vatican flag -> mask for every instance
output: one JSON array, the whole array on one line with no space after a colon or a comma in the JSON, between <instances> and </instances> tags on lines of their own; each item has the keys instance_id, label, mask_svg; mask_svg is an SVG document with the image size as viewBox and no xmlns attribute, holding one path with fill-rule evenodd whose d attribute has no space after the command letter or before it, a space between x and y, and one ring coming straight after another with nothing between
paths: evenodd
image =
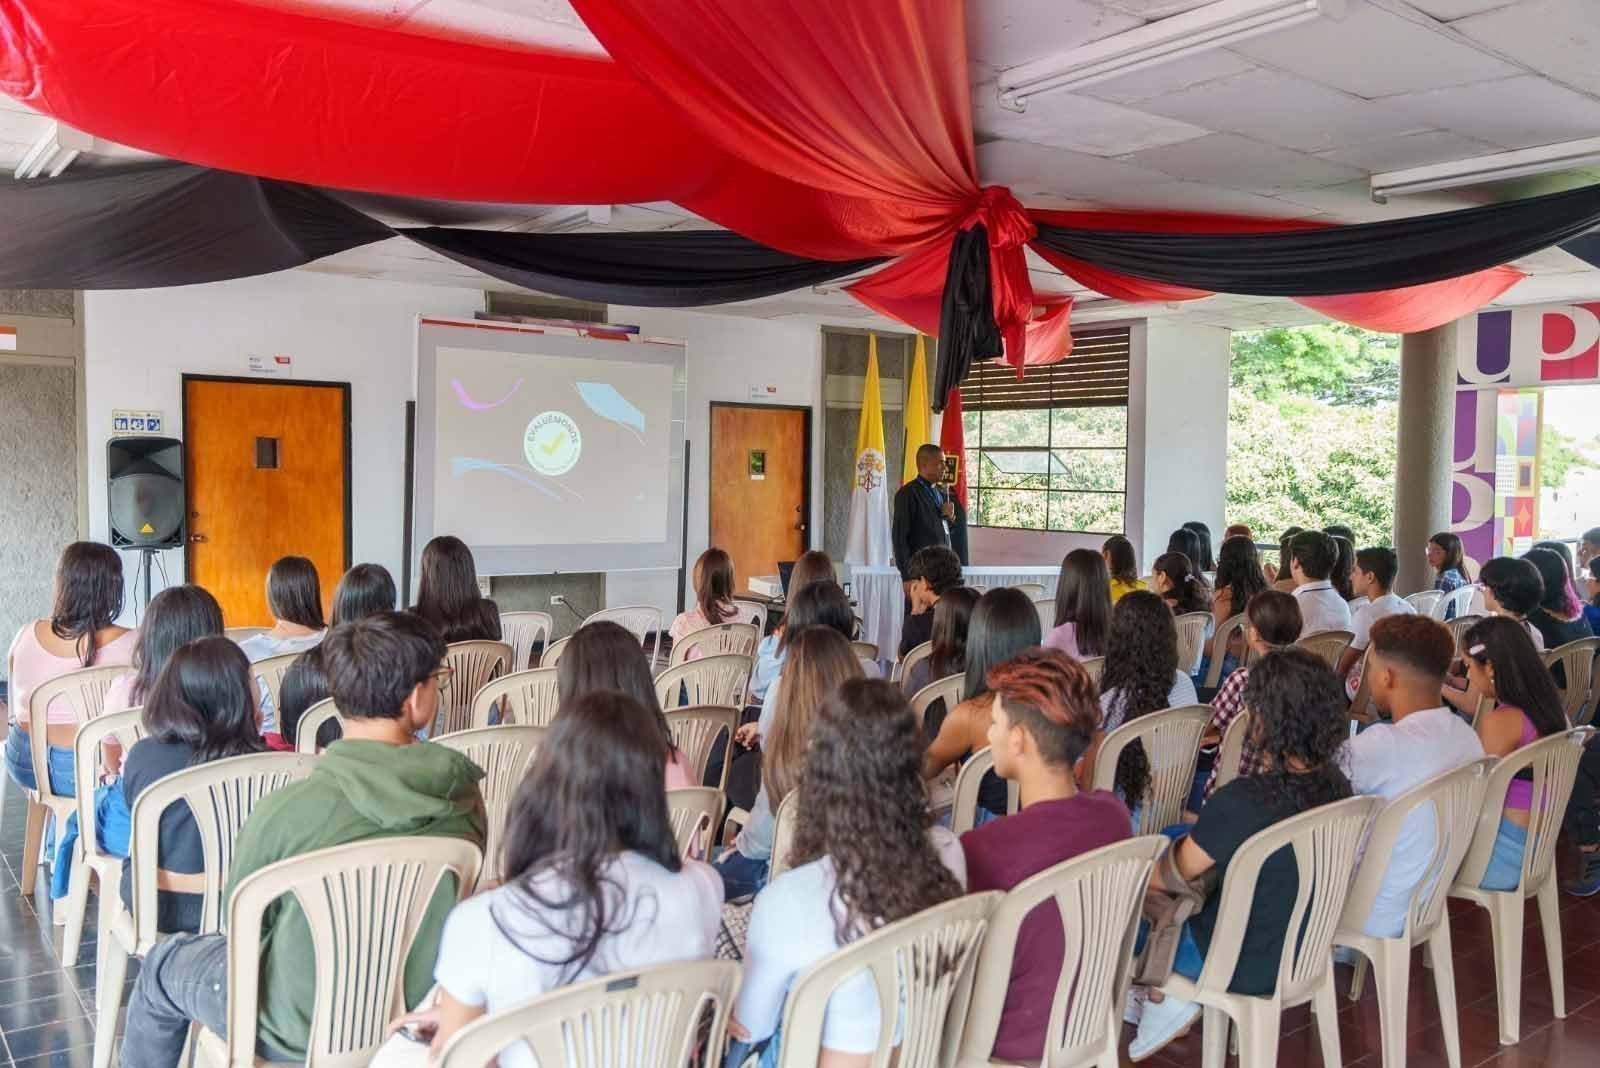
<instances>
[{"instance_id":1,"label":"vatican flag","mask_svg":"<svg viewBox=\"0 0 1600 1068\"><path fill-rule=\"evenodd\" d=\"M885 448L876 341L874 334L869 341L869 356L861 409L845 559L847 563L869 566L887 566L891 561L891 512L886 480Z\"/></svg>"},{"instance_id":2,"label":"vatican flag","mask_svg":"<svg viewBox=\"0 0 1600 1068\"><path fill-rule=\"evenodd\" d=\"M904 450L901 485L912 482L918 475L916 452L922 445L932 442L930 426L930 408L927 391L927 378L924 337L919 333L917 337L911 371L908 378L904 409Z\"/></svg>"}]
</instances>

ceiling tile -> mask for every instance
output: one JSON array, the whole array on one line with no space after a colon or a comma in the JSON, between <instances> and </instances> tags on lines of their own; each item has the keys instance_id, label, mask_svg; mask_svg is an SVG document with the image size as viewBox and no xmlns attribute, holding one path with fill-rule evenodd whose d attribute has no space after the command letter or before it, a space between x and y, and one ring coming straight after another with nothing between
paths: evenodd
<instances>
[{"instance_id":1,"label":"ceiling tile","mask_svg":"<svg viewBox=\"0 0 1600 1068\"><path fill-rule=\"evenodd\" d=\"M1175 181L1160 185L1133 187L1100 201L1095 207L1112 210L1179 211L1228 214L1270 218L1308 218L1320 214L1317 210L1290 200L1206 184L1196 181Z\"/></svg>"},{"instance_id":2,"label":"ceiling tile","mask_svg":"<svg viewBox=\"0 0 1600 1068\"><path fill-rule=\"evenodd\" d=\"M1130 104L1256 69L1255 64L1228 50L1219 49L1157 65L1091 85L1082 90L1081 94L1116 103Z\"/></svg>"},{"instance_id":3,"label":"ceiling tile","mask_svg":"<svg viewBox=\"0 0 1600 1068\"><path fill-rule=\"evenodd\" d=\"M1272 144L1314 153L1399 135L1421 132L1426 126L1414 118L1379 104L1279 71L1255 70L1140 102L1139 110L1243 135Z\"/></svg>"},{"instance_id":4,"label":"ceiling tile","mask_svg":"<svg viewBox=\"0 0 1600 1068\"><path fill-rule=\"evenodd\" d=\"M992 70L1011 67L1062 51L1142 25L1145 19L1107 10L1093 0L983 0L967 5L968 51L970 58Z\"/></svg>"},{"instance_id":5,"label":"ceiling tile","mask_svg":"<svg viewBox=\"0 0 1600 1068\"><path fill-rule=\"evenodd\" d=\"M1499 151L1494 145L1449 131L1434 130L1378 140L1368 143L1343 147L1320 153L1321 157L1376 172L1414 167L1466 158Z\"/></svg>"},{"instance_id":6,"label":"ceiling tile","mask_svg":"<svg viewBox=\"0 0 1600 1068\"><path fill-rule=\"evenodd\" d=\"M1492 202L1495 198L1480 190L1453 190L1444 192L1393 197L1387 205L1372 202L1369 181L1362 180L1318 189L1300 190L1285 194L1281 199L1305 206L1306 210L1323 213L1330 222L1357 223L1389 220L1461 209Z\"/></svg>"},{"instance_id":7,"label":"ceiling tile","mask_svg":"<svg viewBox=\"0 0 1600 1068\"><path fill-rule=\"evenodd\" d=\"M1198 139L1143 150L1123 157L1123 161L1158 170L1178 178L1256 192L1267 192L1314 188L1342 183L1364 176L1359 169L1231 134L1213 134Z\"/></svg>"},{"instance_id":8,"label":"ceiling tile","mask_svg":"<svg viewBox=\"0 0 1600 1068\"><path fill-rule=\"evenodd\" d=\"M1519 72L1516 67L1455 38L1435 24L1414 21L1374 6L1366 0L1351 0L1343 19L1323 18L1242 42L1234 48L1246 56L1363 97L1371 98L1505 77Z\"/></svg>"},{"instance_id":9,"label":"ceiling tile","mask_svg":"<svg viewBox=\"0 0 1600 1068\"><path fill-rule=\"evenodd\" d=\"M1513 6L1523 0L1408 0L1412 7L1434 18L1447 22L1488 11Z\"/></svg>"},{"instance_id":10,"label":"ceiling tile","mask_svg":"<svg viewBox=\"0 0 1600 1068\"><path fill-rule=\"evenodd\" d=\"M994 83L985 83L973 89L975 128L982 139L1023 141L1102 156L1119 156L1155 146L1172 144L1204 136L1209 131L1191 124L1152 115L1107 102L1060 92L1034 95L1024 113L1016 113L999 106Z\"/></svg>"},{"instance_id":11,"label":"ceiling tile","mask_svg":"<svg viewBox=\"0 0 1600 1068\"><path fill-rule=\"evenodd\" d=\"M1528 0L1514 7L1504 7L1454 24L1454 28L1543 74L1584 91L1600 94L1600 5L1593 0Z\"/></svg>"},{"instance_id":12,"label":"ceiling tile","mask_svg":"<svg viewBox=\"0 0 1600 1068\"><path fill-rule=\"evenodd\" d=\"M1496 81L1392 97L1383 103L1436 127L1506 148L1520 148L1600 135L1600 101L1536 75L1525 75Z\"/></svg>"},{"instance_id":13,"label":"ceiling tile","mask_svg":"<svg viewBox=\"0 0 1600 1068\"><path fill-rule=\"evenodd\" d=\"M1203 6L1213 0L1101 0L1106 7L1146 19L1161 19Z\"/></svg>"},{"instance_id":14,"label":"ceiling tile","mask_svg":"<svg viewBox=\"0 0 1600 1068\"><path fill-rule=\"evenodd\" d=\"M984 184L1008 185L1019 195L1052 196L1082 199L1093 199L1113 195L1132 186L1171 182L1169 175L1109 159L1037 144L1009 141L992 141L978 147L977 153L980 181Z\"/></svg>"}]
</instances>

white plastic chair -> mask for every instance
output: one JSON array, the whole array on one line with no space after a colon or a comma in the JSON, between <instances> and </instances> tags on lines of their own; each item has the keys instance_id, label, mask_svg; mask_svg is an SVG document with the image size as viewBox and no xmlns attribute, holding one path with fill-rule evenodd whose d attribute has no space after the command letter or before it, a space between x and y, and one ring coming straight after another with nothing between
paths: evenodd
<instances>
[{"instance_id":1,"label":"white plastic chair","mask_svg":"<svg viewBox=\"0 0 1600 1068\"><path fill-rule=\"evenodd\" d=\"M692 654L700 657L726 653L754 656L760 640L760 632L753 623L732 622L707 627L689 634L673 644L669 658L669 667L685 663Z\"/></svg>"},{"instance_id":2,"label":"white plastic chair","mask_svg":"<svg viewBox=\"0 0 1600 1068\"><path fill-rule=\"evenodd\" d=\"M947 715L960 703L965 684L965 674L953 674L929 683L916 692L909 700L920 730L925 720L928 709L938 700L943 699Z\"/></svg>"},{"instance_id":3,"label":"white plastic chair","mask_svg":"<svg viewBox=\"0 0 1600 1068\"><path fill-rule=\"evenodd\" d=\"M474 729L490 726L494 710L499 707L504 723L547 727L554 719L559 709L558 672L556 667L542 667L503 675L484 684L472 698L471 724Z\"/></svg>"},{"instance_id":4,"label":"white plastic chair","mask_svg":"<svg viewBox=\"0 0 1600 1068\"><path fill-rule=\"evenodd\" d=\"M861 640L851 641L852 650L859 659L878 662L880 650L877 644Z\"/></svg>"},{"instance_id":5,"label":"white plastic chair","mask_svg":"<svg viewBox=\"0 0 1600 1068\"><path fill-rule=\"evenodd\" d=\"M503 642L476 640L451 643L446 646L444 664L452 669L448 687L440 694L436 716L428 735L435 739L444 734L467 729L473 726L472 712L474 697L489 681L509 671L513 654L511 646Z\"/></svg>"},{"instance_id":6,"label":"white plastic chair","mask_svg":"<svg viewBox=\"0 0 1600 1068\"><path fill-rule=\"evenodd\" d=\"M1473 611L1481 596L1483 587L1479 584L1473 583L1459 587L1454 591L1444 595L1434 604L1433 618L1443 621L1448 614L1459 617Z\"/></svg>"},{"instance_id":7,"label":"white plastic chair","mask_svg":"<svg viewBox=\"0 0 1600 1068\"><path fill-rule=\"evenodd\" d=\"M1040 598L1033 601L1039 620L1042 635L1048 635L1055 625L1055 600L1051 598Z\"/></svg>"},{"instance_id":8,"label":"white plastic chair","mask_svg":"<svg viewBox=\"0 0 1600 1068\"><path fill-rule=\"evenodd\" d=\"M1127 799L1139 815L1138 834L1152 834L1181 821L1187 798L1192 791L1200 739L1212 714L1209 706L1198 704L1152 712L1125 723L1106 734L1095 758L1093 789L1113 791L1119 758L1128 747L1136 743L1142 746L1149 771L1145 796L1141 799Z\"/></svg>"},{"instance_id":9,"label":"white plastic chair","mask_svg":"<svg viewBox=\"0 0 1600 1068\"><path fill-rule=\"evenodd\" d=\"M662 614L659 608L652 606L633 605L603 609L585 618L582 625L603 621L615 622L634 634L643 646L648 640L651 644L650 663L655 663L660 651L662 624Z\"/></svg>"},{"instance_id":10,"label":"white plastic chair","mask_svg":"<svg viewBox=\"0 0 1600 1068\"><path fill-rule=\"evenodd\" d=\"M1195 981L1174 973L1160 989L1165 993L1202 1004L1204 1011L1203 1062L1207 1068L1222 1068L1227 1057L1230 1019L1239 1032L1239 1068L1271 1068L1277 1063L1282 1010L1310 1001L1313 1006L1324 1065L1342 1065L1331 952L1333 933L1344 908L1359 847L1379 802L1373 797L1353 797L1288 818L1250 837L1235 852L1219 892L1222 896L1217 922L1200 976ZM1274 853L1290 848L1299 873L1298 890L1288 922L1273 993L1266 996L1233 994L1228 989L1238 963L1261 868Z\"/></svg>"},{"instance_id":11,"label":"white plastic chair","mask_svg":"<svg viewBox=\"0 0 1600 1068\"><path fill-rule=\"evenodd\" d=\"M500 613L502 640L512 647L512 659L508 671L522 671L531 667L534 648L547 644L554 627L553 617L548 613L540 611L514 611Z\"/></svg>"},{"instance_id":12,"label":"white plastic chair","mask_svg":"<svg viewBox=\"0 0 1600 1068\"><path fill-rule=\"evenodd\" d=\"M1005 1063L990 1059L1002 1016L1022 924L1036 908L1052 903L1061 921L1065 949L1052 998L1043 1061L1048 1068L1113 1068L1117 1065L1122 1013L1143 899L1154 863L1166 844L1160 836L1143 836L1089 851L1022 881L1005 894L991 914L978 959L970 1002L959 1035L959 1068L987 1068Z\"/></svg>"},{"instance_id":13,"label":"white plastic chair","mask_svg":"<svg viewBox=\"0 0 1600 1068\"><path fill-rule=\"evenodd\" d=\"M773 818L772 842L767 879L769 883L792 867L792 848L798 820L799 790L795 789L786 794L778 805Z\"/></svg>"},{"instance_id":14,"label":"white plastic chair","mask_svg":"<svg viewBox=\"0 0 1600 1068\"><path fill-rule=\"evenodd\" d=\"M101 766L101 745L109 740L120 746L124 757L143 733L142 708L136 707L118 713L104 714L78 728L74 746L75 767L87 773L75 775L76 810L78 817L79 835L74 849L68 895L62 905L66 910L67 920L61 952L62 961L73 961L77 958L86 917L91 876L95 879L99 893L119 894L123 858L102 852L99 846L95 796L99 776L88 772Z\"/></svg>"},{"instance_id":15,"label":"white plastic chair","mask_svg":"<svg viewBox=\"0 0 1600 1068\"><path fill-rule=\"evenodd\" d=\"M1105 665L1105 656L1094 656L1082 658L1079 662L1096 686L1100 685Z\"/></svg>"},{"instance_id":16,"label":"white plastic chair","mask_svg":"<svg viewBox=\"0 0 1600 1068\"><path fill-rule=\"evenodd\" d=\"M538 666L542 668L552 668L556 667L561 656L572 639L572 635L568 635L546 645L540 657Z\"/></svg>"},{"instance_id":17,"label":"white plastic chair","mask_svg":"<svg viewBox=\"0 0 1600 1068\"><path fill-rule=\"evenodd\" d=\"M202 1027L195 1045L198 1065L243 1066L271 1064L256 1056L262 927L266 910L281 898L292 895L305 915L315 947L315 972L304 979L316 989L306 1062L326 1068L364 1068L385 1038L389 1022L404 1012L404 965L424 913L447 876L454 878L458 901L476 884L482 858L475 843L457 838L396 836L324 849L270 865L242 880L230 897L228 912L228 1001L226 1039Z\"/></svg>"},{"instance_id":18,"label":"white plastic chair","mask_svg":"<svg viewBox=\"0 0 1600 1068\"><path fill-rule=\"evenodd\" d=\"M1339 662L1354 637L1352 632L1340 630L1332 630L1302 637L1294 643L1295 646L1311 652L1319 657L1333 670L1337 671Z\"/></svg>"},{"instance_id":19,"label":"white plastic chair","mask_svg":"<svg viewBox=\"0 0 1600 1068\"><path fill-rule=\"evenodd\" d=\"M224 635L230 640L238 643L260 634L268 632L271 628L258 626L237 626L224 628Z\"/></svg>"},{"instance_id":20,"label":"white plastic chair","mask_svg":"<svg viewBox=\"0 0 1600 1068\"><path fill-rule=\"evenodd\" d=\"M930 659L932 652L932 642L928 641L915 646L896 662L892 669L890 681L903 684L911 677L913 669L918 665Z\"/></svg>"},{"instance_id":21,"label":"white plastic chair","mask_svg":"<svg viewBox=\"0 0 1600 1068\"><path fill-rule=\"evenodd\" d=\"M1585 727L1546 736L1501 758L1487 782L1473 840L1448 895L1469 901L1488 911L1491 923L1499 1014L1500 1044L1513 1045L1519 1040L1525 900L1537 897L1547 960L1554 1017L1565 1017L1563 950L1559 918L1560 899L1555 870L1555 850L1582 750L1593 729ZM1529 822L1518 887L1503 892L1480 888L1493 850L1503 814L1506 790L1514 777L1526 768L1532 771Z\"/></svg>"},{"instance_id":22,"label":"white plastic chair","mask_svg":"<svg viewBox=\"0 0 1600 1068\"><path fill-rule=\"evenodd\" d=\"M273 709L279 707L279 696L283 678L296 661L303 655L303 651L282 654L257 661L251 665L251 671Z\"/></svg>"},{"instance_id":23,"label":"white plastic chair","mask_svg":"<svg viewBox=\"0 0 1600 1068\"><path fill-rule=\"evenodd\" d=\"M1552 670L1560 663L1566 684L1558 689L1562 698L1563 710L1569 724L1579 727L1594 718L1593 706L1586 708L1595 677L1595 657L1600 654L1600 637L1588 637L1566 643L1544 654L1543 659L1546 668Z\"/></svg>"},{"instance_id":24,"label":"white plastic chair","mask_svg":"<svg viewBox=\"0 0 1600 1068\"><path fill-rule=\"evenodd\" d=\"M512 801L535 759L545 728L541 726L515 725L508 724L461 731L439 737L435 743L459 752L486 774L478 785L485 805L487 833L484 849L483 877L490 882L500 882L502 842L507 828Z\"/></svg>"},{"instance_id":25,"label":"white plastic chair","mask_svg":"<svg viewBox=\"0 0 1600 1068\"><path fill-rule=\"evenodd\" d=\"M991 747L986 746L973 752L961 766L956 777L952 803L952 831L958 835L974 828L981 784L985 774L993 770L994 763ZM1017 782L1005 780L1007 792L1007 816L1020 811L1020 792Z\"/></svg>"},{"instance_id":26,"label":"white plastic chair","mask_svg":"<svg viewBox=\"0 0 1600 1068\"><path fill-rule=\"evenodd\" d=\"M1448 1060L1451 1068L1461 1068L1452 950L1446 903L1448 890L1471 842L1493 758L1484 758L1435 777L1393 798L1379 811L1333 942L1361 953L1356 965L1349 998L1358 1000L1371 961L1380 1023L1381 1049L1385 1068L1402 1068L1406 1061L1407 1015L1411 949L1419 944L1428 946ZM1371 937L1364 931L1406 823L1414 814L1432 824L1434 843L1428 862L1412 892L1402 934L1392 938Z\"/></svg>"},{"instance_id":27,"label":"white plastic chair","mask_svg":"<svg viewBox=\"0 0 1600 1068\"><path fill-rule=\"evenodd\" d=\"M1242 710L1232 721L1224 731L1215 759L1214 766L1216 770L1213 791L1240 775L1240 766L1243 756L1244 744L1249 734L1251 715L1248 710Z\"/></svg>"},{"instance_id":28,"label":"white plastic chair","mask_svg":"<svg viewBox=\"0 0 1600 1068\"><path fill-rule=\"evenodd\" d=\"M712 833L725 806L725 799L721 790L710 787L690 787L670 790L666 792L669 813L675 838L682 856L688 858L705 859L709 857L712 844Z\"/></svg>"},{"instance_id":29,"label":"white plastic chair","mask_svg":"<svg viewBox=\"0 0 1600 1068\"><path fill-rule=\"evenodd\" d=\"M322 726L330 721L338 722L342 728L344 720L331 697L313 704L304 712L296 731L295 751L302 754L315 755L318 750L317 737Z\"/></svg>"},{"instance_id":30,"label":"white plastic chair","mask_svg":"<svg viewBox=\"0 0 1600 1068\"><path fill-rule=\"evenodd\" d=\"M724 758L718 789L725 789L732 757L733 735L738 725L740 710L722 705L701 705L674 709L665 713L665 719L675 747L684 755L696 784L704 782L704 778L719 737L723 739Z\"/></svg>"},{"instance_id":31,"label":"white plastic chair","mask_svg":"<svg viewBox=\"0 0 1600 1068\"><path fill-rule=\"evenodd\" d=\"M758 601L736 599L731 602L740 621L753 623L763 636L766 632L766 625L769 613L767 605Z\"/></svg>"},{"instance_id":32,"label":"white plastic chair","mask_svg":"<svg viewBox=\"0 0 1600 1068\"><path fill-rule=\"evenodd\" d=\"M1480 615L1467 614L1457 616L1445 624L1452 634L1455 645L1455 655L1459 658L1462 654L1462 643L1465 632L1485 617Z\"/></svg>"},{"instance_id":33,"label":"white plastic chair","mask_svg":"<svg viewBox=\"0 0 1600 1068\"><path fill-rule=\"evenodd\" d=\"M1024 593L1031 600L1037 601L1046 598L1048 591L1046 585L1042 583L1032 582L1013 583L1012 588Z\"/></svg>"},{"instance_id":34,"label":"white plastic chair","mask_svg":"<svg viewBox=\"0 0 1600 1068\"><path fill-rule=\"evenodd\" d=\"M715 1064L723 1045L727 1022L743 977L740 963L721 959L680 962L615 974L562 988L472 1022L453 1035L442 1051L436 1068L482 1068L495 1063L498 1055L512 1044L526 1043L540 1065L592 1068L691 1068L708 1063L701 1050L712 1051L708 1061Z\"/></svg>"},{"instance_id":35,"label":"white plastic chair","mask_svg":"<svg viewBox=\"0 0 1600 1068\"><path fill-rule=\"evenodd\" d=\"M720 654L699 658L668 669L655 679L657 698L664 710L699 705L719 705L735 709L743 708L747 698L749 678L754 665L754 657L736 654Z\"/></svg>"},{"instance_id":36,"label":"white plastic chair","mask_svg":"<svg viewBox=\"0 0 1600 1068\"><path fill-rule=\"evenodd\" d=\"M1404 597L1405 601L1412 606L1416 613L1424 616L1433 617L1436 609L1445 596L1444 591L1434 590L1423 590Z\"/></svg>"},{"instance_id":37,"label":"white plastic chair","mask_svg":"<svg viewBox=\"0 0 1600 1068\"><path fill-rule=\"evenodd\" d=\"M1176 616L1175 623L1177 633L1178 671L1192 676L1200 664L1205 647L1206 632L1213 622L1210 612L1190 612Z\"/></svg>"},{"instance_id":38,"label":"white plastic chair","mask_svg":"<svg viewBox=\"0 0 1600 1068\"><path fill-rule=\"evenodd\" d=\"M1203 684L1204 688L1214 689L1219 685L1224 659L1227 653L1228 645L1236 635L1242 635L1248 625L1248 617L1241 612L1226 619L1221 626L1215 629L1212 639L1209 665Z\"/></svg>"}]
</instances>

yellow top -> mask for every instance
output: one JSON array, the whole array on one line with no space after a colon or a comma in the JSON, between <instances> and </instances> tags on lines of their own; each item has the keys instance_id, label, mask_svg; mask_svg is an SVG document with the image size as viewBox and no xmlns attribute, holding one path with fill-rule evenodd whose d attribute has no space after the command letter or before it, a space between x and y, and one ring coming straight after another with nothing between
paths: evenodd
<instances>
[{"instance_id":1,"label":"yellow top","mask_svg":"<svg viewBox=\"0 0 1600 1068\"><path fill-rule=\"evenodd\" d=\"M1117 603L1125 594L1137 590L1147 590L1147 584L1142 580L1135 580L1130 583L1114 577L1110 581L1110 598L1113 605Z\"/></svg>"}]
</instances>

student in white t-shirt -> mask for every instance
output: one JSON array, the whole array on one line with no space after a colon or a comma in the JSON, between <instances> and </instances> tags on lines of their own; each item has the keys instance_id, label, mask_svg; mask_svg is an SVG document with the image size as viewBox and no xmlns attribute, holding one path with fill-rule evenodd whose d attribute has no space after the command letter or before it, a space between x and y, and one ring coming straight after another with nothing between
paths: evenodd
<instances>
[{"instance_id":1,"label":"student in white t-shirt","mask_svg":"<svg viewBox=\"0 0 1600 1068\"><path fill-rule=\"evenodd\" d=\"M1345 679L1347 696L1354 698L1363 676L1359 666L1368 647L1370 630L1373 624L1386 616L1398 614L1414 614L1415 610L1411 604L1392 592L1391 588L1398 570L1398 556L1393 549L1386 547L1371 547L1357 551L1352 572L1352 586L1359 599L1354 609L1351 629L1354 635L1338 666L1338 674Z\"/></svg>"},{"instance_id":2,"label":"student in white t-shirt","mask_svg":"<svg viewBox=\"0 0 1600 1068\"><path fill-rule=\"evenodd\" d=\"M1389 615L1371 626L1367 667L1371 695L1378 708L1392 719L1392 724L1377 724L1359 733L1346 747L1342 760L1355 792L1391 799L1423 782L1484 756L1484 751L1475 731L1440 702L1440 690L1454 656L1454 640L1446 626L1414 613ZM1436 846L1435 817L1430 806L1421 806L1408 817L1397 840L1364 930L1373 937L1396 937L1403 931L1410 897L1432 863Z\"/></svg>"},{"instance_id":3,"label":"student in white t-shirt","mask_svg":"<svg viewBox=\"0 0 1600 1068\"><path fill-rule=\"evenodd\" d=\"M504 884L463 901L448 916L439 946L434 975L440 992L434 1006L399 1020L430 1037L435 1055L455 1033L474 1019L579 981L654 965L713 957L723 896L720 878L707 864L681 859L668 812L664 781L665 756L654 713L623 693L591 692L564 706L541 741L535 761L512 803L504 847ZM498 1054L500 1068L531 1068L536 1063L529 1048L519 1042ZM405 1038L394 1037L373 1064L410 1063Z\"/></svg>"},{"instance_id":4,"label":"student in white t-shirt","mask_svg":"<svg viewBox=\"0 0 1600 1068\"><path fill-rule=\"evenodd\" d=\"M844 683L821 704L798 788L795 832L788 870L766 885L756 898L748 932L744 980L729 1027L735 1042L726 1063L738 1066L752 1047L766 1042L759 1061L764 1068L778 1065L781 1036L777 1033L787 992L799 973L837 949L875 929L962 894L966 867L959 842L948 830L934 826L921 778L923 738L905 697L894 684L879 680L854 679ZM823 1054L868 1055L877 1049L881 1038L879 997L869 972L847 979L829 999L822 1032Z\"/></svg>"},{"instance_id":5,"label":"student in white t-shirt","mask_svg":"<svg viewBox=\"0 0 1600 1068\"><path fill-rule=\"evenodd\" d=\"M1337 561L1337 549L1332 537L1320 531L1301 531L1289 541L1290 573L1295 583L1294 594L1300 606L1303 623L1302 637L1335 630L1350 631L1352 622L1349 604L1333 587L1330 577Z\"/></svg>"}]
</instances>

